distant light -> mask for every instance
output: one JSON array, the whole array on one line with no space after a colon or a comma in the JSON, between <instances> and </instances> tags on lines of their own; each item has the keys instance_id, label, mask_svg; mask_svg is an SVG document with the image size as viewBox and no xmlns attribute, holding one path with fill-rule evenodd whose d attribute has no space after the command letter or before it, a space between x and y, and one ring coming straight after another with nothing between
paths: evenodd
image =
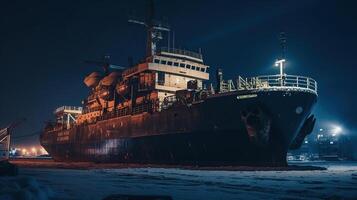
<instances>
[{"instance_id":1,"label":"distant light","mask_svg":"<svg viewBox=\"0 0 357 200\"><path fill-rule=\"evenodd\" d=\"M41 148L41 150L40 148L41 154L48 154L48 153L45 149Z\"/></svg>"},{"instance_id":2,"label":"distant light","mask_svg":"<svg viewBox=\"0 0 357 200\"><path fill-rule=\"evenodd\" d=\"M319 130L320 132L324 130L322 129L321 127Z\"/></svg>"},{"instance_id":3,"label":"distant light","mask_svg":"<svg viewBox=\"0 0 357 200\"><path fill-rule=\"evenodd\" d=\"M333 140L332 142L331 140L330 144L334 144Z\"/></svg>"},{"instance_id":4,"label":"distant light","mask_svg":"<svg viewBox=\"0 0 357 200\"><path fill-rule=\"evenodd\" d=\"M36 149L36 148L33 147L31 150L34 154L37 150Z\"/></svg>"},{"instance_id":5,"label":"distant light","mask_svg":"<svg viewBox=\"0 0 357 200\"><path fill-rule=\"evenodd\" d=\"M332 131L331 129L333 136L340 134L341 132L342 134L342 127L337 125L333 126Z\"/></svg>"},{"instance_id":6,"label":"distant light","mask_svg":"<svg viewBox=\"0 0 357 200\"><path fill-rule=\"evenodd\" d=\"M305 141L305 144L308 144L308 141Z\"/></svg>"}]
</instances>

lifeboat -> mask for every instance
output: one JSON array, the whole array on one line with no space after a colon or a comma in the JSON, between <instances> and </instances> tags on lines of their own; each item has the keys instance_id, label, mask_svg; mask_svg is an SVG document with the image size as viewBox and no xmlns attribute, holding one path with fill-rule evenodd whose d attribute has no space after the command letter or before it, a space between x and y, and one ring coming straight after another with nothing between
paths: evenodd
<instances>
[{"instance_id":1,"label":"lifeboat","mask_svg":"<svg viewBox=\"0 0 357 200\"><path fill-rule=\"evenodd\" d=\"M92 72L92 73L85 77L84 82L86 86L92 88L96 87L99 83L101 78L102 78L102 75L98 72Z\"/></svg>"},{"instance_id":2,"label":"lifeboat","mask_svg":"<svg viewBox=\"0 0 357 200\"><path fill-rule=\"evenodd\" d=\"M106 87L113 86L117 83L117 82L121 76L121 73L117 72L113 72L103 78L100 82L101 85L104 86L108 86Z\"/></svg>"}]
</instances>

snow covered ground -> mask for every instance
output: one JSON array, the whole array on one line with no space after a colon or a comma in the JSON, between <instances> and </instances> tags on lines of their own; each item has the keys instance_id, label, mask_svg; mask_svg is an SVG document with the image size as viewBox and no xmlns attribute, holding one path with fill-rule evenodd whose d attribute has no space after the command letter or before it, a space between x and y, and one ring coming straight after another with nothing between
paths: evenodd
<instances>
[{"instance_id":1,"label":"snow covered ground","mask_svg":"<svg viewBox=\"0 0 357 200\"><path fill-rule=\"evenodd\" d=\"M357 162L323 162L319 163L300 163L304 165L324 166L328 170L314 171L205 171L181 169L146 168L124 169L101 169L83 170L59 169L20 168L20 177L34 177L37 181L35 188L42 188L45 192L39 193L42 199L50 198L48 199L101 199L112 194L170 195L174 200L181 199L296 199L357 199ZM2 185L10 178L0 178Z\"/></svg>"}]
</instances>

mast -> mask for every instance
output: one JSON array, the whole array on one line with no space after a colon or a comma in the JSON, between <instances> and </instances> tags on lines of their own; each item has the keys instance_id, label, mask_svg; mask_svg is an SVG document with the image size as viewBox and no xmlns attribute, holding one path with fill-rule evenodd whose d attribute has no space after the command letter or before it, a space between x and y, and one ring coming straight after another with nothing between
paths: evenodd
<instances>
[{"instance_id":1,"label":"mast","mask_svg":"<svg viewBox=\"0 0 357 200\"><path fill-rule=\"evenodd\" d=\"M279 59L275 61L275 66L280 68L280 82L281 86L285 85L285 75L284 70L286 59L285 60L286 46L286 41L285 32L281 32L279 38L281 49L281 54Z\"/></svg>"},{"instance_id":2,"label":"mast","mask_svg":"<svg viewBox=\"0 0 357 200\"><path fill-rule=\"evenodd\" d=\"M286 36L285 32L281 32L279 36L280 45L281 49L281 54L280 59L285 59L286 49Z\"/></svg>"},{"instance_id":3,"label":"mast","mask_svg":"<svg viewBox=\"0 0 357 200\"><path fill-rule=\"evenodd\" d=\"M166 25L163 25L162 22L158 21L154 19L155 15L154 2L153 0L149 0L149 2L146 19L145 20L141 20L135 19L133 16L132 18L128 20L128 22L145 26L147 30L147 37L146 52L146 56L149 57L155 55L157 46L157 42L161 40L162 36L161 31L163 31L170 32L170 28Z\"/></svg>"}]
</instances>

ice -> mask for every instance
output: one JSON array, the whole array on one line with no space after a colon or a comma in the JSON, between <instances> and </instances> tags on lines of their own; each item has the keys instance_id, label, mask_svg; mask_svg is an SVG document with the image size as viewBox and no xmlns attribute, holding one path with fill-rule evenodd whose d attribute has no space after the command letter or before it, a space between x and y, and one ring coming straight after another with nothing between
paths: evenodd
<instances>
[{"instance_id":1,"label":"ice","mask_svg":"<svg viewBox=\"0 0 357 200\"><path fill-rule=\"evenodd\" d=\"M52 192L46 185L42 185L37 182L35 178L31 177L26 177L21 176L17 177L1 177L0 180L0 199L3 200L46 200L52 197Z\"/></svg>"},{"instance_id":2,"label":"ice","mask_svg":"<svg viewBox=\"0 0 357 200\"><path fill-rule=\"evenodd\" d=\"M195 170L168 168L141 168L119 169L100 169L84 170L60 169L20 168L20 175L27 177L35 177L39 184L50 187L53 191L53 196L48 195L45 191L37 195L43 199L41 195L50 199L101 199L112 194L168 195L175 199L182 199L186 200L193 199L330 199L357 199L357 162L320 162L318 163L303 163L298 165L309 165L322 166L327 168L327 170L310 171L236 171L204 170ZM30 179L34 184L34 188L38 188L36 181ZM18 190L17 186L13 186Z\"/></svg>"}]
</instances>

